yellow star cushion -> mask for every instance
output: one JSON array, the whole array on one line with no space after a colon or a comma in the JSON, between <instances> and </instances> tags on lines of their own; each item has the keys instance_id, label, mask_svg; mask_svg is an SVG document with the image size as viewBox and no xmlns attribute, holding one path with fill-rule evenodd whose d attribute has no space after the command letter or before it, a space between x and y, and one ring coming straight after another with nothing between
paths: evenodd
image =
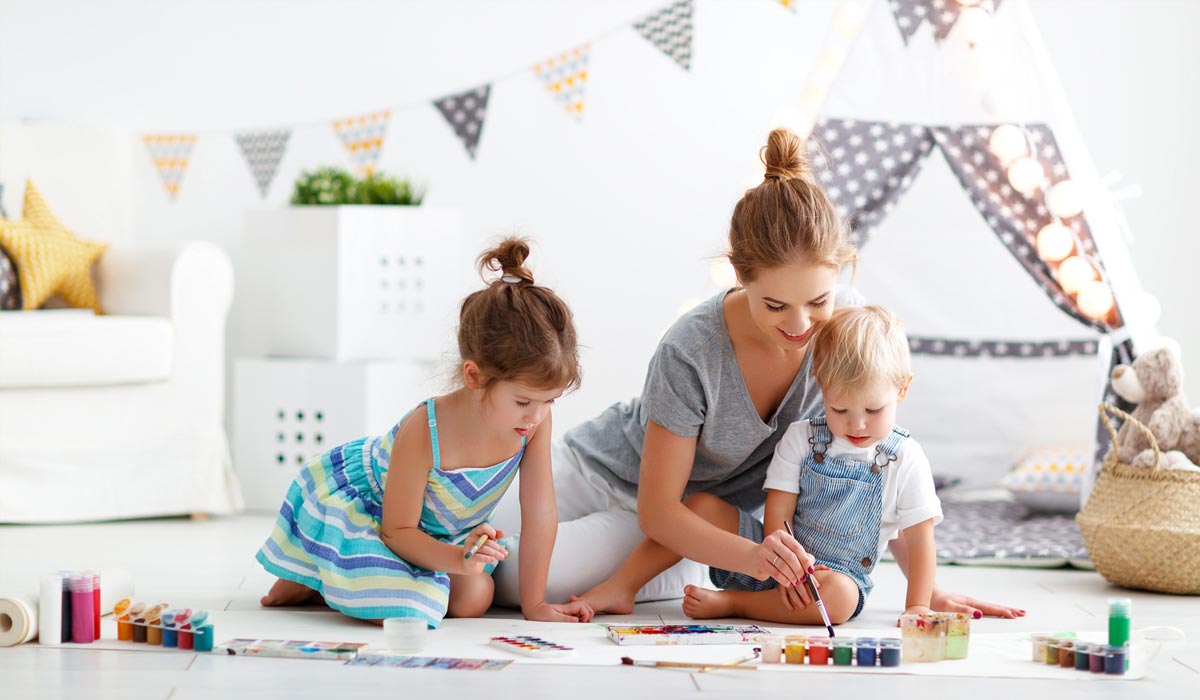
<instances>
[{"instance_id":1,"label":"yellow star cushion","mask_svg":"<svg viewBox=\"0 0 1200 700\"><path fill-rule=\"evenodd\" d=\"M37 309L48 299L57 294L70 306L100 311L90 268L106 249L108 244L78 238L53 214L44 198L31 181L27 181L21 221L0 220L0 243L16 267L25 310Z\"/></svg>"}]
</instances>

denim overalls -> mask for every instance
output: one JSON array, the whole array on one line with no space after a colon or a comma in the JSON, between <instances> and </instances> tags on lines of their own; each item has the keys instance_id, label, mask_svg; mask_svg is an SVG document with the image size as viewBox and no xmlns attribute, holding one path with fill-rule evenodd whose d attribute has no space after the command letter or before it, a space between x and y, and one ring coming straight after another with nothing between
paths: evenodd
<instances>
[{"instance_id":1,"label":"denim overalls","mask_svg":"<svg viewBox=\"0 0 1200 700\"><path fill-rule=\"evenodd\" d=\"M897 426L877 445L873 462L825 454L833 437L822 415L811 420L810 450L800 467L799 491L793 523L795 538L821 564L850 577L859 586L860 598L854 616L859 613L873 586L869 575L878 560L878 545L882 514L882 488L884 469L897 458L897 450L910 433ZM748 575L712 568L709 577L718 587L742 590L768 590L778 585L773 579L760 581ZM745 532L746 528L741 524L738 533L760 542L764 539L762 526L754 521L754 532Z\"/></svg>"}]
</instances>

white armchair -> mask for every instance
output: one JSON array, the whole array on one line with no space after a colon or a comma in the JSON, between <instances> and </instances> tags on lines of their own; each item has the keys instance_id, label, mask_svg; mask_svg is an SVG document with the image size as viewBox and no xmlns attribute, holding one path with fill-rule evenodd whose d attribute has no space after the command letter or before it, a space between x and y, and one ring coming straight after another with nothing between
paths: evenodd
<instances>
[{"instance_id":1,"label":"white armchair","mask_svg":"<svg viewBox=\"0 0 1200 700\"><path fill-rule=\"evenodd\" d=\"M81 310L50 310L0 313L0 522L60 522L203 513L228 513L241 509L241 495L231 465L224 425L225 326L233 295L233 267L225 252L211 243L190 242L164 248L114 242L96 267L96 281L104 316Z\"/></svg>"}]
</instances>

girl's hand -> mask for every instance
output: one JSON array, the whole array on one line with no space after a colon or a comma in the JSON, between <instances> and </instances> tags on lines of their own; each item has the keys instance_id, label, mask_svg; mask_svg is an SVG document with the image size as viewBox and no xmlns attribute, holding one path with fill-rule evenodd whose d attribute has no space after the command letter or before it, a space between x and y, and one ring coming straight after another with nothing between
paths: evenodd
<instances>
[{"instance_id":1,"label":"girl's hand","mask_svg":"<svg viewBox=\"0 0 1200 700\"><path fill-rule=\"evenodd\" d=\"M935 588L931 598L930 608L935 611L942 612L962 612L970 614L976 619L987 616L1011 619L1025 616L1026 610L984 602L968 596L947 593L939 589Z\"/></svg>"},{"instance_id":2,"label":"girl's hand","mask_svg":"<svg viewBox=\"0 0 1200 700\"><path fill-rule=\"evenodd\" d=\"M803 576L814 571L813 566L816 560L793 537L783 530L777 530L766 537L762 543L755 548L753 561L748 573L761 581L772 577L782 586L798 584Z\"/></svg>"},{"instance_id":3,"label":"girl's hand","mask_svg":"<svg viewBox=\"0 0 1200 700\"><path fill-rule=\"evenodd\" d=\"M467 574L476 574L483 573L488 564L500 561L507 557L508 551L496 541L504 535L503 531L497 530L489 524L485 522L474 528L464 541L462 547L463 552L462 573ZM487 534L488 540L473 554L468 557L468 554L478 541L481 536Z\"/></svg>"},{"instance_id":4,"label":"girl's hand","mask_svg":"<svg viewBox=\"0 0 1200 700\"><path fill-rule=\"evenodd\" d=\"M566 604L558 604L540 603L531 610L525 613L526 619L533 621L560 622L590 622L594 616L594 611L589 604L581 600L577 600Z\"/></svg>"}]
</instances>

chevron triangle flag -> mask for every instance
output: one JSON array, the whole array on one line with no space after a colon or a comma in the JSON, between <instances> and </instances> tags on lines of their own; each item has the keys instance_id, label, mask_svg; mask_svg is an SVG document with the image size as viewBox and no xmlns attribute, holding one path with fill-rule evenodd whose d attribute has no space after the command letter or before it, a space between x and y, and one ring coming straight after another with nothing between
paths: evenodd
<instances>
[{"instance_id":1,"label":"chevron triangle flag","mask_svg":"<svg viewBox=\"0 0 1200 700\"><path fill-rule=\"evenodd\" d=\"M246 159L261 195L265 198L281 161L291 134L290 129L237 133L234 138Z\"/></svg>"},{"instance_id":2,"label":"chevron triangle flag","mask_svg":"<svg viewBox=\"0 0 1200 700\"><path fill-rule=\"evenodd\" d=\"M562 53L534 66L534 72L543 82L546 88L563 104L565 113L581 120L584 110L584 97L588 76L588 62L590 54L590 43Z\"/></svg>"},{"instance_id":3,"label":"chevron triangle flag","mask_svg":"<svg viewBox=\"0 0 1200 700\"><path fill-rule=\"evenodd\" d=\"M172 201L178 194L183 175L188 166L190 154L197 140L196 134L144 134L142 138L154 165L162 180L164 189Z\"/></svg>"},{"instance_id":4,"label":"chevron triangle flag","mask_svg":"<svg viewBox=\"0 0 1200 700\"><path fill-rule=\"evenodd\" d=\"M686 70L690 70L693 29L693 14L694 4L693 0L680 0L653 13L634 23L633 28L662 51L678 63Z\"/></svg>"},{"instance_id":5,"label":"chevron triangle flag","mask_svg":"<svg viewBox=\"0 0 1200 700\"><path fill-rule=\"evenodd\" d=\"M464 144L470 158L474 160L482 129L490 92L490 84L463 92L447 96L434 101L434 105L444 117Z\"/></svg>"},{"instance_id":6,"label":"chevron triangle flag","mask_svg":"<svg viewBox=\"0 0 1200 700\"><path fill-rule=\"evenodd\" d=\"M373 173L381 151L384 137L390 117L390 111L383 111L337 120L332 123L335 133L349 153L352 165L363 174Z\"/></svg>"}]
</instances>

